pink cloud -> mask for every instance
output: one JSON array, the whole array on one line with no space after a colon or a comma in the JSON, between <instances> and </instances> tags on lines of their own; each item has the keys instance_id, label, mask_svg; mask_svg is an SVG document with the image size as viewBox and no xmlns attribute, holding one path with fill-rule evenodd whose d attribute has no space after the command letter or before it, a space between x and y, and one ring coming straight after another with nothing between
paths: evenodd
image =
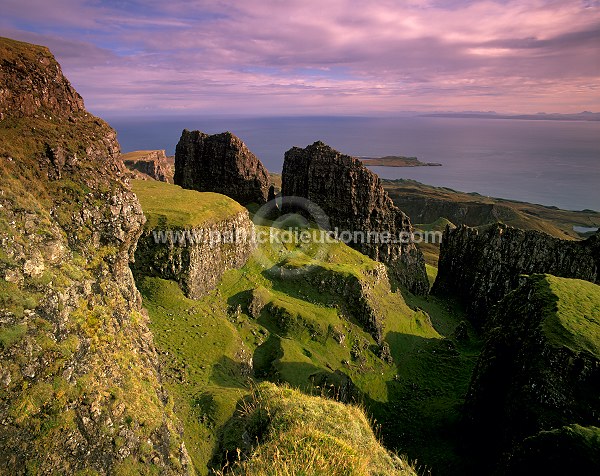
<instances>
[{"instance_id":1,"label":"pink cloud","mask_svg":"<svg viewBox=\"0 0 600 476\"><path fill-rule=\"evenodd\" d=\"M573 112L585 109L600 109L600 99L596 85L600 83L600 9L598 2L526 0L466 2L410 1L298 0L280 1L275 0L167 2L151 0L123 11L107 4L59 0L66 13L60 19L40 3L40 11L30 16L24 3L10 0L6 15L0 23L11 36L47 42L62 63L63 67L93 109L100 111L141 111L145 110L259 113L387 113L410 109L493 109L516 112L557 111ZM19 24L26 17L30 23L40 22L38 31L25 31ZM56 23L50 32L40 18L47 12Z\"/></svg>"}]
</instances>

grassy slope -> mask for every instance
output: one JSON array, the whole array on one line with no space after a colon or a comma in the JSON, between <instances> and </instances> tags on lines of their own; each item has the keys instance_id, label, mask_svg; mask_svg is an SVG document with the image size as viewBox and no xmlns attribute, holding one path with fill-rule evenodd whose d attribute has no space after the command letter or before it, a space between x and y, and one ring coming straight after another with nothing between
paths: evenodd
<instances>
[{"instance_id":1,"label":"grassy slope","mask_svg":"<svg viewBox=\"0 0 600 476\"><path fill-rule=\"evenodd\" d=\"M102 442L91 430L88 436L97 446L111 439L115 452L128 442L117 433L127 430L129 439L138 439L131 455L114 468L122 474L153 474L160 470L151 462L154 442L146 443L160 432L160 438L170 439L172 455L177 455L180 440L170 420L174 413L159 398L159 384L146 355L140 353L140 338L147 330L145 318L136 311L126 311L128 305L108 272L108 263L113 262L116 249L112 246L98 246L91 238L98 224L75 222L83 209L107 209L108 195L122 190L123 184L112 174L98 174L98 162L88 158L88 150L101 151L111 131L105 122L86 112L74 113L68 121L42 109L36 117L6 118L0 122L0 176L2 204L0 211L0 241L9 244L0 251L0 276L24 266L13 254L17 250L46 265L42 276L27 276L16 285L0 277L0 369L10 377L0 389L5 435L22 439L19 455L27 460L26 474L41 474L57 467L68 468L73 447L67 453L66 446L76 439L73 432L86 404L93 402L99 412L113 414L111 427L103 427ZM48 49L0 37L0 58L10 61L17 56L28 61L36 75L36 63L53 64L54 60ZM61 178L50 181L40 158L46 155L46 145L59 147L65 154L78 156L77 166L63 171ZM97 285L100 291L79 302L79 306L62 316L63 301L84 283ZM65 255L54 262L42 253L46 244L64 247ZM37 362L44 362L43 371L26 379L21 369L30 364L35 370ZM103 464L111 464L113 454L103 454ZM43 303L51 300L61 304L56 309ZM14 443L6 438L2 443L3 449ZM85 474L99 474L90 467ZM59 292L66 297L54 299Z\"/></svg>"},{"instance_id":2,"label":"grassy slope","mask_svg":"<svg viewBox=\"0 0 600 476\"><path fill-rule=\"evenodd\" d=\"M349 376L369 412L376 418L388 445L430 465L457 466L453 445L447 442L447 435L454 431L457 409L466 390L476 354L469 346L455 346L442 335L450 335L462 317L461 311L443 302L411 297L411 305L429 311L434 326L423 311L416 311L407 305L400 293L392 293L382 285L374 286L372 303L385 316L384 335L395 361L392 365L379 358L375 341L353 317L344 297L334 290L323 291L314 285L315 279L287 278L269 271L274 264L289 270L312 264L314 273L366 279L378 264L341 243L328 244L317 250L314 244L263 244L243 268L226 272L218 288L200 301L187 300L174 283L155 278L146 278L138 283L150 316L156 344L168 369L166 385L175 399L177 412L184 423L186 444L198 471L202 474L217 448L217 438L223 425L233 414L236 402L248 392L248 362L253 361L255 374L260 378L289 383L305 392L326 392L321 386L342 385ZM266 305L257 318L251 317L247 307L254 294ZM178 187L160 184L176 193Z\"/></svg>"},{"instance_id":3,"label":"grassy slope","mask_svg":"<svg viewBox=\"0 0 600 476\"><path fill-rule=\"evenodd\" d=\"M376 438L365 414L360 408L353 405L346 405L324 398L305 395L296 390L263 383L258 386L236 417L227 427L225 433L226 444L234 456L245 436L250 440L257 439L262 440L246 461L237 461L230 474L251 476L304 474L311 475L415 475L411 467L403 460L387 452Z\"/></svg>"},{"instance_id":4,"label":"grassy slope","mask_svg":"<svg viewBox=\"0 0 600 476\"><path fill-rule=\"evenodd\" d=\"M146 226L153 229L159 226L174 228L191 227L218 222L243 210L242 206L225 195L209 192L201 193L196 191L183 189L176 185L168 184L164 182L148 180L132 180L132 187L143 207L147 221Z\"/></svg>"},{"instance_id":5,"label":"grassy slope","mask_svg":"<svg viewBox=\"0 0 600 476\"><path fill-rule=\"evenodd\" d=\"M500 198L487 197L476 193L466 193L442 187L434 187L410 180L384 180L383 185L393 199L397 197L399 201L398 205L402 208L403 197L412 196L437 201L461 204L476 204L499 205L512 210L512 218L505 221L506 224L523 229L542 231L559 238L565 239L581 237L573 229L573 225L584 226L600 226L600 213L588 210L580 211L572 211ZM477 223L470 226L481 226L489 223Z\"/></svg>"},{"instance_id":6,"label":"grassy slope","mask_svg":"<svg viewBox=\"0 0 600 476\"><path fill-rule=\"evenodd\" d=\"M544 278L555 298L548 302L556 301L542 325L546 335L554 344L566 346L572 350L588 352L600 359L600 286L581 280L561 278L548 275Z\"/></svg>"}]
</instances>

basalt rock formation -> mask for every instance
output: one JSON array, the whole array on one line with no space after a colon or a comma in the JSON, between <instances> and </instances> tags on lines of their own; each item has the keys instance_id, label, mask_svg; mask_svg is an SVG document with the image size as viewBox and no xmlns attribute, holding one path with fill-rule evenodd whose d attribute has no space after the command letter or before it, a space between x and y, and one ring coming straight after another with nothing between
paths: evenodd
<instances>
[{"instance_id":1,"label":"basalt rock formation","mask_svg":"<svg viewBox=\"0 0 600 476\"><path fill-rule=\"evenodd\" d=\"M85 112L82 99L71 86L47 48L0 38L0 272L0 471L4 474L134 474L149 470L171 475L192 473L181 435L160 380L157 355L129 266L144 220L140 205L126 183L115 132L105 122Z\"/></svg>"},{"instance_id":2,"label":"basalt rock formation","mask_svg":"<svg viewBox=\"0 0 600 476\"><path fill-rule=\"evenodd\" d=\"M465 433L469 458L476 461L476 474L516 474L533 474L529 470L545 474L564 474L559 468L570 474L593 474L599 470L600 440L599 436L600 416L600 341L598 334L600 323L600 286L584 281L544 275L533 275L525 280L524 284L506 296L492 312L485 344L472 378L464 409ZM555 461L558 454L569 457L561 461ZM587 470L579 473L578 468Z\"/></svg>"},{"instance_id":3,"label":"basalt rock formation","mask_svg":"<svg viewBox=\"0 0 600 476\"><path fill-rule=\"evenodd\" d=\"M410 239L412 227L408 216L395 206L384 190L378 177L364 166L360 160L340 153L320 141L303 149L295 147L286 152L282 176L282 196L287 197L300 197L305 198L318 205L328 217L331 228L338 228L338 232L362 232L371 239L356 240L352 239L348 244L372 258L388 265L391 275L412 292L426 294L429 288L422 253Z\"/></svg>"},{"instance_id":4,"label":"basalt rock formation","mask_svg":"<svg viewBox=\"0 0 600 476\"><path fill-rule=\"evenodd\" d=\"M253 203L264 204L267 200L270 183L270 179L267 171L260 161L246 146L240 139L230 132L225 132L220 134L210 135L197 131L184 130L176 147L174 183L188 189L220 193L226 195L243 204Z\"/></svg>"},{"instance_id":5,"label":"basalt rock formation","mask_svg":"<svg viewBox=\"0 0 600 476\"><path fill-rule=\"evenodd\" d=\"M535 231L526 231L500 224L496 224L482 230L461 226L454 229L446 228L442 239L437 277L432 289L432 294L455 294L466 306L470 317L477 325L483 325L492 306L522 282L522 274L546 273L561 277L576 278L596 283L600 280L600 232L584 241L571 241L554 238L544 233Z\"/></svg>"},{"instance_id":6,"label":"basalt rock formation","mask_svg":"<svg viewBox=\"0 0 600 476\"><path fill-rule=\"evenodd\" d=\"M171 183L173 183L173 172L171 164L169 164L164 150L145 150L130 152L122 155L121 159L126 167L133 172L135 178L144 180L151 179Z\"/></svg>"},{"instance_id":7,"label":"basalt rock formation","mask_svg":"<svg viewBox=\"0 0 600 476\"><path fill-rule=\"evenodd\" d=\"M246 209L241 209L225 219L199 227L184 228L173 233L174 230L146 229L138 242L133 270L136 275L153 276L176 281L189 299L199 299L217 286L226 270L243 267L255 246L253 239L254 226Z\"/></svg>"}]
</instances>

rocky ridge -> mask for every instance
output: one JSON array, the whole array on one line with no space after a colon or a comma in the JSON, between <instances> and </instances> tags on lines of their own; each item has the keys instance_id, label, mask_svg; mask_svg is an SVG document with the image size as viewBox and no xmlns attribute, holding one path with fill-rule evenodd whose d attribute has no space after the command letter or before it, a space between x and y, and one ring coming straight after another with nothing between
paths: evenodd
<instances>
[{"instance_id":1,"label":"rocky ridge","mask_svg":"<svg viewBox=\"0 0 600 476\"><path fill-rule=\"evenodd\" d=\"M282 196L287 197L303 197L317 204L329 218L331 228L337 228L341 231L362 232L381 234L385 233L396 239L404 234L410 235L412 228L409 217L395 206L383 188L378 177L364 166L358 159L342 154L321 142L317 142L303 149L296 147L286 151L282 176ZM426 294L429 289L425 268L423 255L413 242L397 243L376 243L373 239L347 243L376 261L382 262L389 266L390 275L414 293Z\"/></svg>"},{"instance_id":2,"label":"rocky ridge","mask_svg":"<svg viewBox=\"0 0 600 476\"><path fill-rule=\"evenodd\" d=\"M468 313L474 322L483 325L491 308L507 294L521 283L523 274L546 273L561 277L577 278L596 283L600 280L600 233L584 241L562 240L537 231L526 231L500 224L496 224L481 230L464 226L445 230L440 250L438 274L432 289L433 294L455 294L467 307Z\"/></svg>"},{"instance_id":3,"label":"rocky ridge","mask_svg":"<svg viewBox=\"0 0 600 476\"><path fill-rule=\"evenodd\" d=\"M255 246L253 239L254 226L251 221L247 210L242 209L225 219L199 227L184 228L178 231L183 233L192 240L166 238L165 242L157 243L155 237L160 229L146 228L139 240L135 255L135 262L132 267L135 274L141 276L153 276L175 281L179 284L187 297L191 299L199 299L217 286L225 270L243 267ZM212 237L219 237L218 241Z\"/></svg>"},{"instance_id":4,"label":"rocky ridge","mask_svg":"<svg viewBox=\"0 0 600 476\"><path fill-rule=\"evenodd\" d=\"M41 46L36 46L34 51L28 44L0 37L3 44L3 54L1 59L0 76L0 119L25 117L58 118L67 118L73 114L85 113L84 103L82 98L75 90L62 73L60 66L54 59L48 48Z\"/></svg>"},{"instance_id":5,"label":"rocky ridge","mask_svg":"<svg viewBox=\"0 0 600 476\"><path fill-rule=\"evenodd\" d=\"M171 164L169 164L164 150L144 150L142 151L135 151L120 155L121 159L126 167L133 172L135 178L144 180L151 179L169 183L173 183L173 172Z\"/></svg>"},{"instance_id":6,"label":"rocky ridge","mask_svg":"<svg viewBox=\"0 0 600 476\"><path fill-rule=\"evenodd\" d=\"M590 474L597 471L600 438L592 439L584 445L578 442L587 431L575 431L566 428L575 424L597 432L600 425L600 346L596 335L600 320L600 286L584 281L544 275L533 275L525 280L522 286L507 295L492 311L485 345L473 375L465 406L465 434L469 439L469 453L479 466L478 474L487 474L495 468L497 474L530 474L524 468L536 468L535 472L547 474L563 474L558 468L567 473ZM554 457L558 450L566 458L558 462ZM575 468L589 469L580 473Z\"/></svg>"},{"instance_id":7,"label":"rocky ridge","mask_svg":"<svg viewBox=\"0 0 600 476\"><path fill-rule=\"evenodd\" d=\"M73 474L83 470L105 475L152 470L167 474L193 474L177 423L160 380L158 361L144 310L129 267L144 220L139 203L127 185L115 132L103 121L86 112L81 98L61 74L60 67L47 48L0 38L0 172L2 187L0 194L0 418L0 473L6 474Z\"/></svg>"},{"instance_id":8,"label":"rocky ridge","mask_svg":"<svg viewBox=\"0 0 600 476\"><path fill-rule=\"evenodd\" d=\"M243 204L254 203L263 204L267 201L270 184L270 179L267 171L259 160L246 146L240 139L230 132L225 132L220 134L210 135L197 131L184 130L176 147L174 183L188 189L220 193L226 195Z\"/></svg>"}]
</instances>

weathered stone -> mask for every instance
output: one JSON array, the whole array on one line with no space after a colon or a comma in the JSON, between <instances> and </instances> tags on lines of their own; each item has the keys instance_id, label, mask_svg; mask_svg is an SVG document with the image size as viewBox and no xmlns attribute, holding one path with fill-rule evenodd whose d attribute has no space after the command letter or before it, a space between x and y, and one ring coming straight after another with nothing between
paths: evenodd
<instances>
[{"instance_id":1,"label":"weathered stone","mask_svg":"<svg viewBox=\"0 0 600 476\"><path fill-rule=\"evenodd\" d=\"M146 229L138 242L132 269L136 275L156 276L178 282L188 298L199 299L217 286L224 272L229 269L243 267L256 244L253 239L254 226L251 221L247 210L243 210L224 220L203 227L186 230L193 239L181 242L169 240L165 243L157 243L152 229Z\"/></svg>"},{"instance_id":2,"label":"weathered stone","mask_svg":"<svg viewBox=\"0 0 600 476\"><path fill-rule=\"evenodd\" d=\"M75 90L67 79L62 73L60 66L46 47L38 46L34 54L35 58L31 57L28 44L3 38L4 48L9 49L11 53L3 56L0 63L0 120L10 117L29 117L37 115L44 117L66 118L70 115L85 112L83 99Z\"/></svg>"},{"instance_id":3,"label":"weathered stone","mask_svg":"<svg viewBox=\"0 0 600 476\"><path fill-rule=\"evenodd\" d=\"M492 310L485 344L473 374L464 409L464 427L470 459L477 463L476 474L499 474L517 474L507 469L506 460L525 439L571 424L600 427L600 348L596 339L600 315L592 309L600 309L598 298L600 288L596 285L575 280L542 275L534 275L524 280L524 284L508 295ZM600 451L600 440L596 439L594 446L589 448L596 454ZM591 303L591 312L585 306L579 307L578 302ZM542 455L528 454L530 458L544 459ZM568 306L569 313L560 310L557 306ZM551 454L553 450L550 444L545 450Z\"/></svg>"},{"instance_id":4,"label":"weathered stone","mask_svg":"<svg viewBox=\"0 0 600 476\"><path fill-rule=\"evenodd\" d=\"M114 129L85 111L81 98L62 75L58 64L46 48L0 38L0 143L0 184L0 221L7 224L0 232L0 243L9 260L1 260L0 282L4 282L0 327L14 329L15 337L9 344L0 346L0 368L9 372L1 376L4 387L0 399L0 474L23 474L29 470L43 474L75 474L86 471L101 475L120 474L124 456L115 445L118 427L131 428L121 441L131 459L126 470L141 468L148 448L156 457L157 470L166 475L192 473L188 457L177 449L182 440L173 411L167 407L158 369L158 358L129 265L145 219L135 195L128 188ZM112 412L113 406L125 403L126 409L120 416ZM14 411L27 401L27 411ZM150 444L141 445L142 437Z\"/></svg>"},{"instance_id":5,"label":"weathered stone","mask_svg":"<svg viewBox=\"0 0 600 476\"><path fill-rule=\"evenodd\" d=\"M522 274L546 273L561 277L578 278L597 283L600 278L600 233L584 241L562 240L537 231L526 231L500 224L495 224L481 231L464 226L453 229L446 227L441 245L437 278L432 288L432 294L454 294L466 305L470 319L481 327L484 323L491 307L522 282Z\"/></svg>"},{"instance_id":6,"label":"weathered stone","mask_svg":"<svg viewBox=\"0 0 600 476\"><path fill-rule=\"evenodd\" d=\"M176 147L174 183L188 189L215 192L226 195L243 204L254 203L263 204L267 201L270 182L270 178L267 171L260 161L246 146L240 139L230 132L225 132L220 134L210 135L197 131L184 130Z\"/></svg>"},{"instance_id":7,"label":"weathered stone","mask_svg":"<svg viewBox=\"0 0 600 476\"><path fill-rule=\"evenodd\" d=\"M412 240L412 227L408 216L396 207L383 189L379 177L367 169L358 159L342 154L321 142L317 142L303 149L295 147L286 152L282 177L282 194L286 199L293 196L306 198L320 207L328 217L331 227L339 231L362 232L366 238L359 240L351 240L348 244L372 258L388 265L391 274L399 283L415 293L426 294L429 288L423 256Z\"/></svg>"},{"instance_id":8,"label":"weathered stone","mask_svg":"<svg viewBox=\"0 0 600 476\"><path fill-rule=\"evenodd\" d=\"M164 150L150 150L146 151L135 151L121 155L121 159L126 167L132 172L135 178L144 180L151 179L171 183L173 183L173 173L172 166L168 161L167 157Z\"/></svg>"}]
</instances>

